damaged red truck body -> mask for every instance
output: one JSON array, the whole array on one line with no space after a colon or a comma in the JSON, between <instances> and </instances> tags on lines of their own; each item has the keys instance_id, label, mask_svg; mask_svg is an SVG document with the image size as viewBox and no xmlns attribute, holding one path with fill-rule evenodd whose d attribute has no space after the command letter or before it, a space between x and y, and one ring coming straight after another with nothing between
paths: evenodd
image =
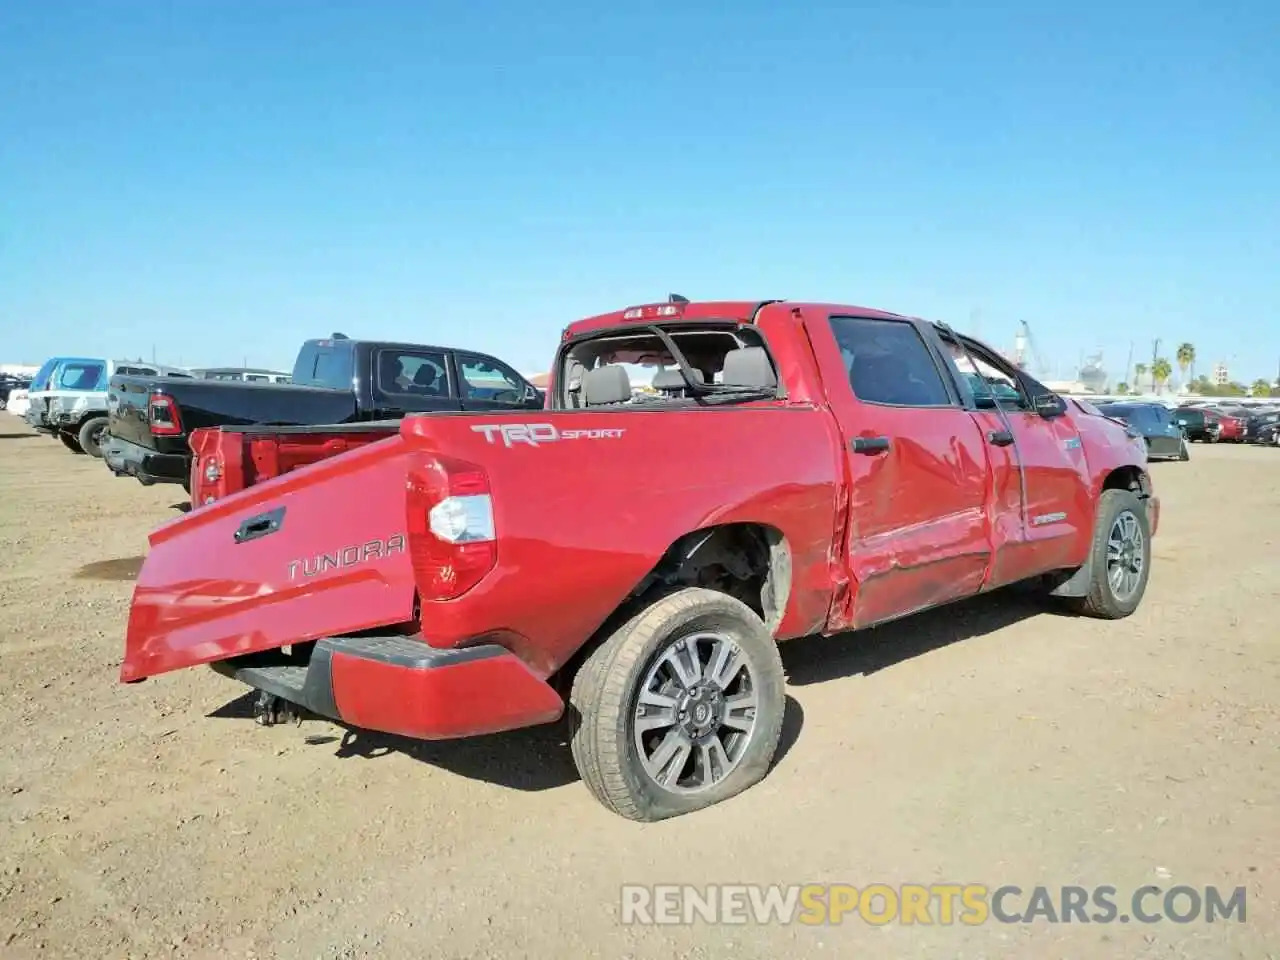
<instances>
[{"instance_id":1,"label":"damaged red truck body","mask_svg":"<svg viewBox=\"0 0 1280 960\"><path fill-rule=\"evenodd\" d=\"M193 436L192 511L155 531L135 588L121 673L125 683L204 663L259 690L263 711L294 705L351 726L428 739L465 737L555 721L571 707L574 760L596 799L622 816L648 821L696 810L741 792L764 776L776 751L785 699L778 640L859 629L1023 581L1093 616L1118 620L1135 611L1145 591L1158 515L1142 440L1115 422L1066 403L994 351L944 325L859 307L781 301L692 303L675 299L580 320L563 331L544 410L413 415L389 424L214 429ZM651 392L635 393L628 370L655 368Z\"/></svg>"}]
</instances>

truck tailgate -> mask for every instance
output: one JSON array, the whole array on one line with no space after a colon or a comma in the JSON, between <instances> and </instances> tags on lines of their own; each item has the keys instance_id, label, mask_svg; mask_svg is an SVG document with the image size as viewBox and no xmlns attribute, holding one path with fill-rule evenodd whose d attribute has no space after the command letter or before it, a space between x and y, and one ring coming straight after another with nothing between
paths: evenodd
<instances>
[{"instance_id":1,"label":"truck tailgate","mask_svg":"<svg viewBox=\"0 0 1280 960\"><path fill-rule=\"evenodd\" d=\"M117 375L111 379L108 390L107 403L109 421L108 430L113 437L148 448L155 448L155 443L148 420L147 405L152 378Z\"/></svg>"},{"instance_id":2,"label":"truck tailgate","mask_svg":"<svg viewBox=\"0 0 1280 960\"><path fill-rule=\"evenodd\" d=\"M135 585L120 679L129 682L184 667L369 628L409 622L413 616L415 588L406 539L405 478L406 447L399 434L338 457L318 463L248 489L168 523L150 535L150 548Z\"/></svg>"}]
</instances>

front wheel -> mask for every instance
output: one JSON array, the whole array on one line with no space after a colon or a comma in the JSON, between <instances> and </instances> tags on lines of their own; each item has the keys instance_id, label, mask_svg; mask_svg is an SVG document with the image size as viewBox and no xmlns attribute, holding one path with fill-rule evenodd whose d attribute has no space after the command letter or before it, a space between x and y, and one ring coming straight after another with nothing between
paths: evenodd
<instances>
[{"instance_id":1,"label":"front wheel","mask_svg":"<svg viewBox=\"0 0 1280 960\"><path fill-rule=\"evenodd\" d=\"M574 679L570 702L577 719L570 745L578 770L590 791L605 807L630 820L651 822L702 809L737 795L762 780L770 767L780 738L785 705L784 674L777 646L761 619L741 601L710 589L688 588L666 596L631 618L588 657Z\"/></svg>"},{"instance_id":2,"label":"front wheel","mask_svg":"<svg viewBox=\"0 0 1280 960\"><path fill-rule=\"evenodd\" d=\"M1146 511L1141 500L1130 490L1104 490L1099 501L1091 550L1091 576L1088 595L1072 600L1072 606L1080 613L1102 619L1121 619L1132 614L1141 603L1149 577L1151 557L1150 530Z\"/></svg>"}]
</instances>

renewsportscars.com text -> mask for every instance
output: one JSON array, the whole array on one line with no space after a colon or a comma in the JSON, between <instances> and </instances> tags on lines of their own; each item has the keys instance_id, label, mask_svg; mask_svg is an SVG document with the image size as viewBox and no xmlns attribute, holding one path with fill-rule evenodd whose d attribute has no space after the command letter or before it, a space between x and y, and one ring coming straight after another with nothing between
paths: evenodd
<instances>
[{"instance_id":1,"label":"renewsportscars.com text","mask_svg":"<svg viewBox=\"0 0 1280 960\"><path fill-rule=\"evenodd\" d=\"M621 921L625 924L651 925L708 924L839 924L847 921L871 924L936 925L1002 923L1139 923L1143 924L1246 921L1245 886L1225 891L1213 886L1144 886L1124 894L1112 886L990 886L979 884L874 884L860 888L845 884L767 885L627 885L621 890Z\"/></svg>"}]
</instances>

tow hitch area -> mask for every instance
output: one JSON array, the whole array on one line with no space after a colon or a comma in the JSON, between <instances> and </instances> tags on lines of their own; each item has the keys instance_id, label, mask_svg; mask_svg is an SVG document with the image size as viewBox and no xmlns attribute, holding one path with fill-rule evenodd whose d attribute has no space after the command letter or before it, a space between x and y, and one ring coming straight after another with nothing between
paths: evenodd
<instances>
[{"instance_id":1,"label":"tow hitch area","mask_svg":"<svg viewBox=\"0 0 1280 960\"><path fill-rule=\"evenodd\" d=\"M300 727L303 717L303 712L298 706L280 697L260 689L254 703L253 716L256 723L262 726L271 726L290 723Z\"/></svg>"}]
</instances>

